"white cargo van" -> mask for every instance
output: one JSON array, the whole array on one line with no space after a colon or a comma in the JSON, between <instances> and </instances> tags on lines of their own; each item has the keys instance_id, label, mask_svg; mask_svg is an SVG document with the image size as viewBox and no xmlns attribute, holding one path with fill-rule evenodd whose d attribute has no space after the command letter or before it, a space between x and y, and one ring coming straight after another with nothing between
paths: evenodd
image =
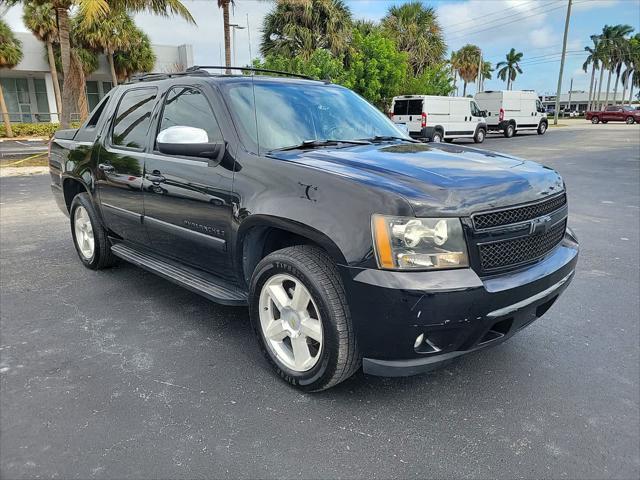
<instances>
[{"instance_id":1,"label":"white cargo van","mask_svg":"<svg viewBox=\"0 0 640 480\"><path fill-rule=\"evenodd\" d=\"M423 139L427 141L440 142L444 140L449 142L456 138L472 138L477 144L484 141L487 128L483 113L472 98L419 95L405 95L394 97L390 113L393 121L398 124L405 124L410 135L415 138Z\"/></svg>"},{"instance_id":2,"label":"white cargo van","mask_svg":"<svg viewBox=\"0 0 640 480\"><path fill-rule=\"evenodd\" d=\"M519 131L536 131L541 135L546 132L548 125L546 110L538 98L537 94L532 91L508 91L488 91L476 93L474 98L481 109L486 112L486 121L489 131L502 131L505 137L510 138Z\"/></svg>"}]
</instances>

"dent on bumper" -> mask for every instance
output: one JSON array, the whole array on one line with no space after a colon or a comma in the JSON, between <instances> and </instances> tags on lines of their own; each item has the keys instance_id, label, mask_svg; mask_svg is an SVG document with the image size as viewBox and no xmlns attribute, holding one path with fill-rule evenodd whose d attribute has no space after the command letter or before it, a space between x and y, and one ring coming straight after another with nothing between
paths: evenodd
<instances>
[{"instance_id":1,"label":"dent on bumper","mask_svg":"<svg viewBox=\"0 0 640 480\"><path fill-rule=\"evenodd\" d=\"M387 376L407 376L433 370L462 355L501 343L545 313L569 284L573 275L578 256L578 243L569 229L563 242L550 256L526 269L490 278L479 278L471 268L436 272L396 272L366 269L348 269L347 289L350 300L350 307L363 357L364 373ZM438 347L435 351L418 352L414 347L415 339L422 333Z\"/></svg>"}]
</instances>

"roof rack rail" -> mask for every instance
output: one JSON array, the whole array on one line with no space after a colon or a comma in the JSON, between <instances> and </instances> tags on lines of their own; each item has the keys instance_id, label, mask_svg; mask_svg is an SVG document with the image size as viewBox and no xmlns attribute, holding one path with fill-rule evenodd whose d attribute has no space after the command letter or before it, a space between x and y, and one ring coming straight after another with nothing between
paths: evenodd
<instances>
[{"instance_id":1,"label":"roof rack rail","mask_svg":"<svg viewBox=\"0 0 640 480\"><path fill-rule=\"evenodd\" d=\"M124 83L131 83L148 81L161 80L170 78L183 76L190 75L208 75L208 72L204 71L192 70L194 71L172 72L174 73L160 72L152 72L132 75L129 80Z\"/></svg>"},{"instance_id":2,"label":"roof rack rail","mask_svg":"<svg viewBox=\"0 0 640 480\"><path fill-rule=\"evenodd\" d=\"M269 73L300 78L311 80L317 80L312 77L306 75L298 74L282 71L268 69L248 67L232 67L220 66L200 65L196 65L186 69L185 73L189 73L197 71L203 71L209 69L234 70L247 71L251 72L264 73Z\"/></svg>"}]
</instances>

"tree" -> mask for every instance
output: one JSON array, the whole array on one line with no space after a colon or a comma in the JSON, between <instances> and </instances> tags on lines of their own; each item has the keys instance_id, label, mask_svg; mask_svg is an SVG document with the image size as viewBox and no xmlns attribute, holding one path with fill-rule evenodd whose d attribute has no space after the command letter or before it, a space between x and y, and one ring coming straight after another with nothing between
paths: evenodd
<instances>
[{"instance_id":1,"label":"tree","mask_svg":"<svg viewBox=\"0 0 640 480\"><path fill-rule=\"evenodd\" d=\"M156 57L153 51L149 37L140 30L135 27L130 45L127 50L116 51L114 54L114 66L119 82L126 80L136 73L147 72L151 71L155 65Z\"/></svg>"},{"instance_id":2,"label":"tree","mask_svg":"<svg viewBox=\"0 0 640 480\"><path fill-rule=\"evenodd\" d=\"M582 67L584 72L587 73L590 64L592 68L591 76L588 99L588 103L587 110L591 110L593 90L595 76L596 70L598 70L600 61L599 56L599 51L598 47L599 43L599 37L596 35L592 35L591 39L593 43L593 47L586 46L584 48L589 54Z\"/></svg>"},{"instance_id":3,"label":"tree","mask_svg":"<svg viewBox=\"0 0 640 480\"><path fill-rule=\"evenodd\" d=\"M353 53L350 59L349 69L353 76L353 89L385 112L393 96L398 95L402 87L405 83L410 70L407 53L398 50L394 41L386 37L382 32L373 31L366 36L356 30L353 34Z\"/></svg>"},{"instance_id":4,"label":"tree","mask_svg":"<svg viewBox=\"0 0 640 480\"><path fill-rule=\"evenodd\" d=\"M443 63L447 49L441 27L437 20L437 15L435 9L431 7L424 7L421 2L416 1L397 6L392 6L382 21L382 26L390 37L396 42L399 50L408 53L409 61L415 75L420 75L427 66Z\"/></svg>"},{"instance_id":5,"label":"tree","mask_svg":"<svg viewBox=\"0 0 640 480\"><path fill-rule=\"evenodd\" d=\"M512 48L506 55L506 61L499 62L496 66L498 70L498 77L502 80L507 82L507 89L510 90L514 81L515 81L517 74L523 74L522 70L519 65L519 63L523 57L523 52L516 52L514 48Z\"/></svg>"},{"instance_id":6,"label":"tree","mask_svg":"<svg viewBox=\"0 0 640 480\"><path fill-rule=\"evenodd\" d=\"M614 70L618 68L621 52L620 48L623 38L634 30L632 26L619 24L613 26L605 25L600 38L602 45L602 51L605 58L602 63L606 65L608 72L607 89L606 87L604 106L608 105L609 92L611 77ZM619 77L619 73L616 82L616 90Z\"/></svg>"},{"instance_id":7,"label":"tree","mask_svg":"<svg viewBox=\"0 0 640 480\"><path fill-rule=\"evenodd\" d=\"M50 71L52 80L58 116L62 109L60 86L53 48L53 44L58 42L58 29L56 19L56 14L52 4L47 2L39 4L32 1L25 1L23 11L23 22L36 38L45 43Z\"/></svg>"},{"instance_id":8,"label":"tree","mask_svg":"<svg viewBox=\"0 0 640 480\"><path fill-rule=\"evenodd\" d=\"M629 105L631 105L633 96L633 91L634 87L640 87L640 33L636 33L636 35L629 40L629 48L630 52L629 59L629 65L627 69L627 81L629 85Z\"/></svg>"},{"instance_id":9,"label":"tree","mask_svg":"<svg viewBox=\"0 0 640 480\"><path fill-rule=\"evenodd\" d=\"M463 81L463 96L466 96L466 92L467 84L475 81L478 76L482 52L479 47L471 44L467 44L457 51L455 55L454 66L460 77Z\"/></svg>"},{"instance_id":10,"label":"tree","mask_svg":"<svg viewBox=\"0 0 640 480\"><path fill-rule=\"evenodd\" d=\"M397 94L414 94L427 95L448 96L454 91L455 87L453 83L453 78L450 72L450 68L445 62L441 64L427 67L419 76L408 75L404 87Z\"/></svg>"},{"instance_id":11,"label":"tree","mask_svg":"<svg viewBox=\"0 0 640 480\"><path fill-rule=\"evenodd\" d=\"M310 76L311 78L324 79L349 87L353 87L353 78L350 73L344 67L342 58L336 58L327 49L316 49L308 59L301 56L292 57L275 54L268 55L264 60L254 59L252 66L255 68L259 68L282 71Z\"/></svg>"},{"instance_id":12,"label":"tree","mask_svg":"<svg viewBox=\"0 0 640 480\"><path fill-rule=\"evenodd\" d=\"M351 41L351 12L342 0L278 0L273 10L266 15L263 22L263 30L261 46L261 52L264 57L271 55L280 55L292 57L301 56L308 60L317 49L326 49L330 51L337 57L348 52Z\"/></svg>"},{"instance_id":13,"label":"tree","mask_svg":"<svg viewBox=\"0 0 640 480\"><path fill-rule=\"evenodd\" d=\"M231 3L233 3L233 0L217 0L218 8L222 8L223 12L224 45L225 47L225 65L227 69L226 73L230 73L229 67L231 66L231 56L230 33L230 23L229 8Z\"/></svg>"},{"instance_id":14,"label":"tree","mask_svg":"<svg viewBox=\"0 0 640 480\"><path fill-rule=\"evenodd\" d=\"M15 36L9 27L7 23L0 19L0 68L14 68L22 59L23 55L21 42ZM3 94L1 82L0 85L0 107L5 127L6 136L10 138L13 137L10 120Z\"/></svg>"},{"instance_id":15,"label":"tree","mask_svg":"<svg viewBox=\"0 0 640 480\"><path fill-rule=\"evenodd\" d=\"M131 49L133 43L135 43L135 35L140 32L136 27L130 16L124 11L113 12L106 18L91 23L85 22L82 18L75 16L71 27L77 31L79 42L84 45L106 55L108 62L113 86L118 85L118 78L115 67L114 60L114 55L116 51L127 51Z\"/></svg>"},{"instance_id":16,"label":"tree","mask_svg":"<svg viewBox=\"0 0 640 480\"><path fill-rule=\"evenodd\" d=\"M191 23L196 23L188 10L179 0L49 0L57 13L62 69L64 77L62 92L62 105L61 124L62 128L69 128L71 111L73 107L73 86L67 83L70 77L68 74L71 68L71 55L69 11L73 8L77 9L77 13L82 20L88 24L94 23L107 18L110 13L124 10L133 12L146 11L165 16L174 15L179 15ZM3 0L8 5L16 4L21 0ZM45 0L32 0L37 3L42 4Z\"/></svg>"}]
</instances>

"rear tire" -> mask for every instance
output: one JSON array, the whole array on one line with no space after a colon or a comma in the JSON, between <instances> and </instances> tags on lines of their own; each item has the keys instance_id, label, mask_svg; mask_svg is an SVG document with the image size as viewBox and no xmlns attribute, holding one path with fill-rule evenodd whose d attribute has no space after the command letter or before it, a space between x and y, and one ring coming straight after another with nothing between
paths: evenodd
<instances>
[{"instance_id":1,"label":"rear tire","mask_svg":"<svg viewBox=\"0 0 640 480\"><path fill-rule=\"evenodd\" d=\"M593 116L591 119L592 124L598 124L600 121L599 117L597 116Z\"/></svg>"},{"instance_id":2,"label":"rear tire","mask_svg":"<svg viewBox=\"0 0 640 480\"><path fill-rule=\"evenodd\" d=\"M541 121L537 129L537 133L540 135L544 135L548 127L547 122L545 121Z\"/></svg>"},{"instance_id":3,"label":"rear tire","mask_svg":"<svg viewBox=\"0 0 640 480\"><path fill-rule=\"evenodd\" d=\"M455 140L451 138L446 138L443 140L447 143L451 143Z\"/></svg>"},{"instance_id":4,"label":"rear tire","mask_svg":"<svg viewBox=\"0 0 640 480\"><path fill-rule=\"evenodd\" d=\"M251 322L263 353L278 375L293 386L305 391L320 391L331 387L349 378L360 366L361 360L343 285L335 264L327 254L316 246L300 245L282 249L267 255L256 267L251 279L249 301Z\"/></svg>"},{"instance_id":5,"label":"rear tire","mask_svg":"<svg viewBox=\"0 0 640 480\"><path fill-rule=\"evenodd\" d=\"M98 270L110 267L117 263L117 257L112 253L106 231L101 224L88 193L81 193L75 196L71 204L70 213L70 218L72 237L75 247L80 259L85 267L94 270Z\"/></svg>"},{"instance_id":6,"label":"rear tire","mask_svg":"<svg viewBox=\"0 0 640 480\"><path fill-rule=\"evenodd\" d=\"M442 133L438 132L434 132L434 133L431 138L431 142L437 143L441 143L443 139Z\"/></svg>"},{"instance_id":7,"label":"rear tire","mask_svg":"<svg viewBox=\"0 0 640 480\"><path fill-rule=\"evenodd\" d=\"M515 135L516 129L515 131L515 126L511 123L509 124L508 124L503 133L504 137L509 138L513 137Z\"/></svg>"},{"instance_id":8,"label":"rear tire","mask_svg":"<svg viewBox=\"0 0 640 480\"><path fill-rule=\"evenodd\" d=\"M483 143L486 135L485 129L483 128L479 128L476 132L473 139L475 143Z\"/></svg>"}]
</instances>

